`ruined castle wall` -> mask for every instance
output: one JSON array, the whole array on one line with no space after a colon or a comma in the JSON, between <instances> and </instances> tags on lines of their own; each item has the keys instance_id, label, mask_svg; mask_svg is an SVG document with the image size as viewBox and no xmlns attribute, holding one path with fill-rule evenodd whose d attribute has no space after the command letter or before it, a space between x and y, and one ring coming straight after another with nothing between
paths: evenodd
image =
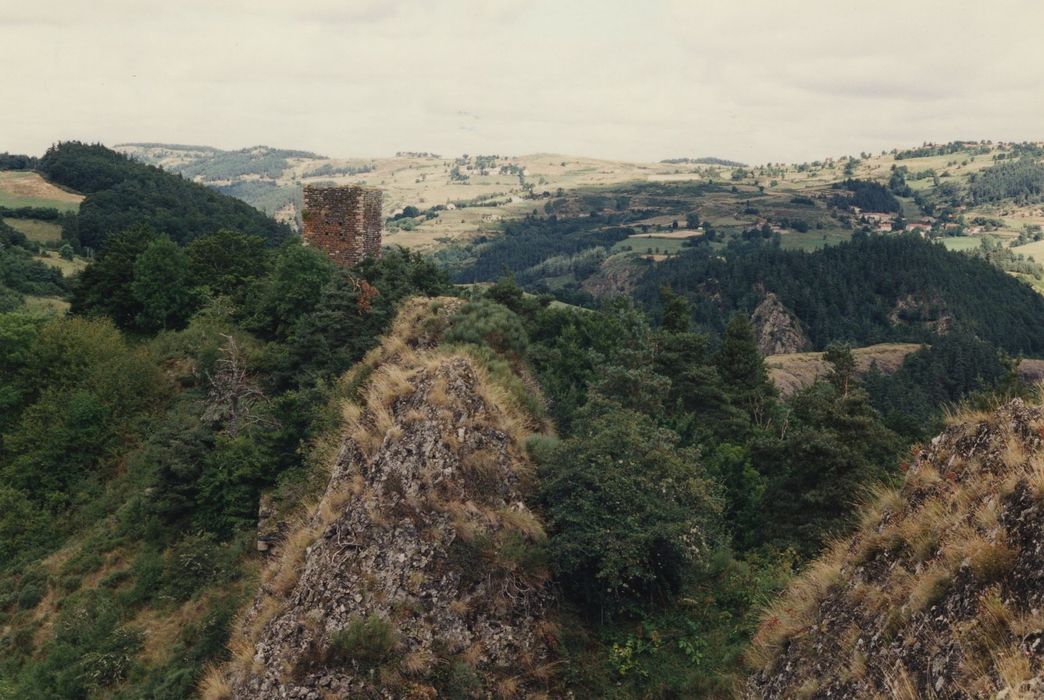
<instances>
[{"instance_id":1,"label":"ruined castle wall","mask_svg":"<svg viewBox=\"0 0 1044 700\"><path fill-rule=\"evenodd\" d=\"M354 265L366 257L380 257L382 222L382 191L353 185L328 187L306 185L304 189L304 206L302 235L307 244L321 249L339 266Z\"/></svg>"}]
</instances>

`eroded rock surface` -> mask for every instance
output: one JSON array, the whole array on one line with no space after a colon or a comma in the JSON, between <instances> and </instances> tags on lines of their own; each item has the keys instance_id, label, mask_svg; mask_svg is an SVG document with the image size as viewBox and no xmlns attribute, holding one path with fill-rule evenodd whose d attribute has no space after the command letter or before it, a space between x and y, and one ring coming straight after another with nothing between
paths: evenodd
<instances>
[{"instance_id":1,"label":"eroded rock surface","mask_svg":"<svg viewBox=\"0 0 1044 700\"><path fill-rule=\"evenodd\" d=\"M1016 400L990 414L968 414L915 455L901 491L887 492L864 514L862 528L819 560L764 617L756 638L752 659L761 668L748 682L746 698L1040 698L1044 696L1044 422L1041 409Z\"/></svg>"},{"instance_id":2,"label":"eroded rock surface","mask_svg":"<svg viewBox=\"0 0 1044 700\"><path fill-rule=\"evenodd\" d=\"M754 310L751 318L754 326L758 349L763 357L774 355L808 351L812 347L798 320L782 303L774 293L769 292Z\"/></svg>"},{"instance_id":3,"label":"eroded rock surface","mask_svg":"<svg viewBox=\"0 0 1044 700\"><path fill-rule=\"evenodd\" d=\"M548 618L547 572L539 550L545 534L524 501L531 477L517 426L473 360L464 356L407 351L375 368L367 385L363 412L353 417L326 491L313 515L286 538L281 562L269 576L244 622L252 658L230 671L234 698L367 698L440 697L454 691L469 696L531 697L550 693L554 629ZM369 623L386 636L368 647L385 647L378 659L344 639Z\"/></svg>"}]
</instances>

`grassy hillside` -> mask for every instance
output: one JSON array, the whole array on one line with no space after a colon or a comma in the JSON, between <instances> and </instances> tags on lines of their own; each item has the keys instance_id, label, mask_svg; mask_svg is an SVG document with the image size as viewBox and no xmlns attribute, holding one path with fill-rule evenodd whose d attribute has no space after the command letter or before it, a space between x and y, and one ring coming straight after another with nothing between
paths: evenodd
<instances>
[{"instance_id":1,"label":"grassy hillside","mask_svg":"<svg viewBox=\"0 0 1044 700\"><path fill-rule=\"evenodd\" d=\"M606 190L636 183L724 183L749 196L771 195L761 216L745 213L746 205L736 206L708 197L693 203L715 226L749 226L766 220L776 225L798 213L785 211L793 198L826 196L833 184L851 177L895 186L906 218L915 223L927 215L944 213L938 227L927 221L927 227L951 234L974 233L983 227L971 221L980 217L999 222L996 232L1005 240L1014 240L1026 226L1044 223L1044 213L1033 208L1031 201L978 202L970 194L972 180L990 167L1023 157L1040 158L1040 149L1032 144L957 143L800 163L744 166L731 162L710 162L706 159L678 159L657 163L629 163L551 154L443 157L435 154L403 153L393 158L319 158L312 154L260 147L230 153L203 147L154 144L124 144L116 148L139 159L220 187L269 212L281 207L281 216L293 221L298 188L305 182L363 183L380 187L386 192L386 214L392 215L408 205L435 215L416 220L414 227L389 231L389 241L430 250L452 240L458 243L497 231L497 222L541 210L548 199L578 190ZM851 231L839 221L825 220L808 211L814 232L801 232L782 225L784 247L810 249L846 239ZM893 168L901 169L905 182L893 181Z\"/></svg>"},{"instance_id":2,"label":"grassy hillside","mask_svg":"<svg viewBox=\"0 0 1044 700\"><path fill-rule=\"evenodd\" d=\"M36 172L28 171L0 171L0 207L8 208L33 207L48 208L75 212L84 198L81 194L62 189L47 181Z\"/></svg>"}]
</instances>

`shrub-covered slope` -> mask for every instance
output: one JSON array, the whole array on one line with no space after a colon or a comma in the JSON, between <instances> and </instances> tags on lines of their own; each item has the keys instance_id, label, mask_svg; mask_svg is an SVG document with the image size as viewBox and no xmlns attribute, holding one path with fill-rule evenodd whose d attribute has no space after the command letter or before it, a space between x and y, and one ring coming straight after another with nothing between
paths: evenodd
<instances>
[{"instance_id":1,"label":"shrub-covered slope","mask_svg":"<svg viewBox=\"0 0 1044 700\"><path fill-rule=\"evenodd\" d=\"M837 542L764 616L750 655L759 668L745 690L749 698L923 698L1042 697L1044 684L1044 411L1016 399L992 413L964 415L916 455L900 490L883 492L864 512L861 529L849 539Z\"/></svg>"},{"instance_id":2,"label":"shrub-covered slope","mask_svg":"<svg viewBox=\"0 0 1044 700\"><path fill-rule=\"evenodd\" d=\"M344 404L345 437L336 454L328 488L314 511L307 514L280 546L233 646L238 659L206 681L208 697L444 697L515 696L546 691L550 682L552 626L547 620L549 572L543 555L544 529L525 504L534 477L521 442L528 429L536 427L508 392L492 383L480 363L466 354L432 347L456 302L419 300L406 307L389 338L344 380L358 389L359 402Z\"/></svg>"}]
</instances>

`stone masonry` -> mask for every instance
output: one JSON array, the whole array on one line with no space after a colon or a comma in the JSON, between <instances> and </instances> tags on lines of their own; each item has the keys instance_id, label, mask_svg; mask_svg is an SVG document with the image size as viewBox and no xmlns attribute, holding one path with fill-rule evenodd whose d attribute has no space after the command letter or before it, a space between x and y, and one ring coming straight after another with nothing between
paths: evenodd
<instances>
[{"instance_id":1,"label":"stone masonry","mask_svg":"<svg viewBox=\"0 0 1044 700\"><path fill-rule=\"evenodd\" d=\"M327 186L305 185L303 195L302 236L307 244L321 249L338 265L344 267L353 265L367 257L379 257L381 250L383 217L382 212L382 194L380 190L355 185L341 186Z\"/></svg>"}]
</instances>

